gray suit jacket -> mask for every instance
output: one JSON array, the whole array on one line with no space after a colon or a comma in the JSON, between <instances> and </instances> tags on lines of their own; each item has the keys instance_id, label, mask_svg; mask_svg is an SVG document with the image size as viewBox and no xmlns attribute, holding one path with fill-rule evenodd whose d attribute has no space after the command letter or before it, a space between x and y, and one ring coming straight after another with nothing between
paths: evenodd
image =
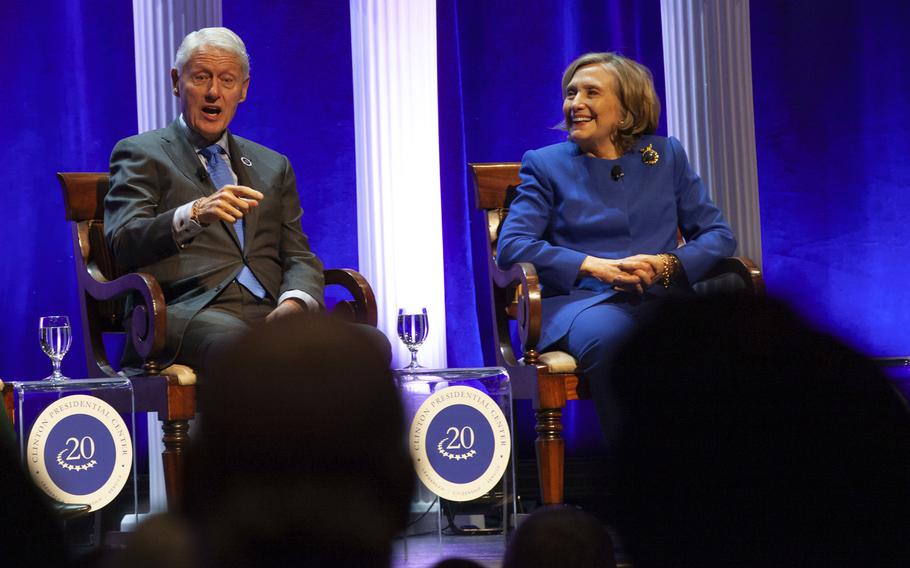
<instances>
[{"instance_id":1,"label":"gray suit jacket","mask_svg":"<svg viewBox=\"0 0 910 568\"><path fill-rule=\"evenodd\" d=\"M215 188L180 125L176 120L170 126L123 139L115 147L111 156L111 188L105 199L105 234L118 262L125 270L149 273L157 279L163 290L167 306L167 341L161 365L169 364L178 353L185 328L191 319L237 276L245 260L273 300L286 291L297 288L323 303L323 264L310 250L300 224L302 214L293 171L287 157L253 142L228 134L229 151L238 183L262 192L265 198L246 217L245 242L242 250L232 224L223 221L209 226L182 247L174 239L173 216L179 206L214 192Z\"/></svg>"}]
</instances>

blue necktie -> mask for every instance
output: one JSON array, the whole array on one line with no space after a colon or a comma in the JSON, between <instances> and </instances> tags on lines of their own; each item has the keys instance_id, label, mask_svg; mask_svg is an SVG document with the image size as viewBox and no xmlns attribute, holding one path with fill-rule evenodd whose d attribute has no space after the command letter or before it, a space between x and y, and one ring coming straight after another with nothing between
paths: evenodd
<instances>
[{"instance_id":1,"label":"blue necktie","mask_svg":"<svg viewBox=\"0 0 910 568\"><path fill-rule=\"evenodd\" d=\"M220 155L223 150L219 144L213 144L199 151L206 159L208 172L216 188L219 189L225 185L234 183L232 174L228 165ZM262 299L266 296L266 291L248 266L245 263L236 280L258 298ZM235 222L234 227L242 250L244 244L244 220L241 218Z\"/></svg>"}]
</instances>

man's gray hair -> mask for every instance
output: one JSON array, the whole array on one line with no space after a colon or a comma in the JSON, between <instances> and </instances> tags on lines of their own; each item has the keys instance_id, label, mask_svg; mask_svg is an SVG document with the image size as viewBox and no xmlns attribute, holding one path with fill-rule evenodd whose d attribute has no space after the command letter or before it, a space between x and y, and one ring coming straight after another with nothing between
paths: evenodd
<instances>
[{"instance_id":1,"label":"man's gray hair","mask_svg":"<svg viewBox=\"0 0 910 568\"><path fill-rule=\"evenodd\" d=\"M214 47L234 53L240 60L244 79L248 78L250 66L249 59L244 43L239 36L229 29L224 27L210 27L191 32L185 37L177 51L174 63L174 67L180 75L184 66L198 48L205 47Z\"/></svg>"}]
</instances>

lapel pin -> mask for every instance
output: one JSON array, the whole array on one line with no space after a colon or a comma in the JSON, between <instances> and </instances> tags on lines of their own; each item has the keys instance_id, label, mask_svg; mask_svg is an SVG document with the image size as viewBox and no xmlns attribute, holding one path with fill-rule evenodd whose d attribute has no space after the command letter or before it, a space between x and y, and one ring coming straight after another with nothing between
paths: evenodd
<instances>
[{"instance_id":1,"label":"lapel pin","mask_svg":"<svg viewBox=\"0 0 910 568\"><path fill-rule=\"evenodd\" d=\"M642 162L648 165L654 165L658 163L659 159L659 155L653 148L651 143L648 146L639 150L642 155Z\"/></svg>"},{"instance_id":2,"label":"lapel pin","mask_svg":"<svg viewBox=\"0 0 910 568\"><path fill-rule=\"evenodd\" d=\"M243 164L248 167L252 167L252 163L250 159L244 156L243 155L240 159Z\"/></svg>"}]
</instances>

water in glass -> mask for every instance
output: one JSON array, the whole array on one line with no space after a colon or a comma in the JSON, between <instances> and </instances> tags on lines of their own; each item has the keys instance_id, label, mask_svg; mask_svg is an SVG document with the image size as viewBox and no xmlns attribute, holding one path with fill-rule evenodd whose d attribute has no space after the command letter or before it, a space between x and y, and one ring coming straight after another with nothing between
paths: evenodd
<instances>
[{"instance_id":1,"label":"water in glass","mask_svg":"<svg viewBox=\"0 0 910 568\"><path fill-rule=\"evenodd\" d=\"M68 377L63 376L60 369L62 360L69 349L72 341L71 328L67 316L47 316L39 318L39 334L41 347L44 353L51 358L53 366L53 373L44 380L63 380Z\"/></svg>"},{"instance_id":2,"label":"water in glass","mask_svg":"<svg viewBox=\"0 0 910 568\"><path fill-rule=\"evenodd\" d=\"M399 309L397 329L399 337L409 350L411 354L411 361L407 368L421 368L417 361L417 351L419 347L425 340L428 334L428 321L426 308L421 308L419 311L402 309Z\"/></svg>"}]
</instances>

